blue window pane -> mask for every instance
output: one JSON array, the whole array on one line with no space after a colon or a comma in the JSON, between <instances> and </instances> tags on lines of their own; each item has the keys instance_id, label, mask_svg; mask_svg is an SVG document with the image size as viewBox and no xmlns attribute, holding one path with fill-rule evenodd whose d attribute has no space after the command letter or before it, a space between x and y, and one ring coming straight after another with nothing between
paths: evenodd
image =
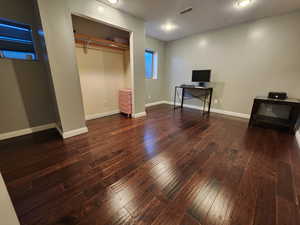
<instances>
[{"instance_id":1,"label":"blue window pane","mask_svg":"<svg viewBox=\"0 0 300 225\"><path fill-rule=\"evenodd\" d=\"M28 52L24 52L10 51L2 50L1 52L4 58L18 59L27 60L35 60L36 58L35 59L35 54L33 53Z\"/></svg>"},{"instance_id":2,"label":"blue window pane","mask_svg":"<svg viewBox=\"0 0 300 225\"><path fill-rule=\"evenodd\" d=\"M151 79L153 76L153 53L148 51L146 51L145 54L145 61L146 77L147 79Z\"/></svg>"}]
</instances>

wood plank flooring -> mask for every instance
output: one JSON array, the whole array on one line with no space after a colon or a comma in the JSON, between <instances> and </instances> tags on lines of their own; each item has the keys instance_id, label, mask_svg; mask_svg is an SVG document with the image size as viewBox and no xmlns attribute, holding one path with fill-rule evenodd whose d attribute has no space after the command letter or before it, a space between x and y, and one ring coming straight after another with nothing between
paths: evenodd
<instances>
[{"instance_id":1,"label":"wood plank flooring","mask_svg":"<svg viewBox=\"0 0 300 225\"><path fill-rule=\"evenodd\" d=\"M117 115L87 122L90 133L62 141L55 130L48 131L0 142L0 168L22 225L115 225L119 224L152 225L300 225L299 199L300 195L300 136L296 137L277 131L260 128L248 128L245 120L213 114L204 118L199 111L188 109L174 111L171 106L161 105L148 108L148 118L130 119Z\"/></svg>"}]
</instances>

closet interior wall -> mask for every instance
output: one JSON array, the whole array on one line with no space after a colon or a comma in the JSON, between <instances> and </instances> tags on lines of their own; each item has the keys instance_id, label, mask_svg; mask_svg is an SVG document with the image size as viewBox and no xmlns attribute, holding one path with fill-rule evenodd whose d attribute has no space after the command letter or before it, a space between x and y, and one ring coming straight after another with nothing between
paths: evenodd
<instances>
[{"instance_id":1,"label":"closet interior wall","mask_svg":"<svg viewBox=\"0 0 300 225\"><path fill-rule=\"evenodd\" d=\"M106 40L116 38L126 40L129 44L130 33L98 22L97 22L76 16L72 16L74 35L76 42L76 54L77 62L80 78L85 114L87 120L117 113L119 113L119 101L118 94L120 89L132 87L132 78L130 60L130 49L128 45L127 50L115 48L113 43L107 45ZM92 41L80 41L75 37L82 34L91 37ZM105 44L102 46L101 42L93 41L98 39L103 40Z\"/></svg>"}]
</instances>

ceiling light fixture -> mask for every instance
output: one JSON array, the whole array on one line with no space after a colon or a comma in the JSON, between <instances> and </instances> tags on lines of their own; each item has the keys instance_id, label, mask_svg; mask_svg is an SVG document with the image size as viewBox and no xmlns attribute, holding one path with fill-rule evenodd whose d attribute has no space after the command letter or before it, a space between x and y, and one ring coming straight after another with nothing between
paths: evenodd
<instances>
[{"instance_id":1,"label":"ceiling light fixture","mask_svg":"<svg viewBox=\"0 0 300 225\"><path fill-rule=\"evenodd\" d=\"M163 25L162 24L162 29L169 32L170 31L174 30L178 27L177 26L171 23L167 23Z\"/></svg>"},{"instance_id":2,"label":"ceiling light fixture","mask_svg":"<svg viewBox=\"0 0 300 225\"><path fill-rule=\"evenodd\" d=\"M249 6L251 4L252 0L238 0L236 3L237 7L239 8L243 8Z\"/></svg>"},{"instance_id":3,"label":"ceiling light fixture","mask_svg":"<svg viewBox=\"0 0 300 225\"><path fill-rule=\"evenodd\" d=\"M114 4L116 4L120 1L118 0L108 0L109 3Z\"/></svg>"},{"instance_id":4,"label":"ceiling light fixture","mask_svg":"<svg viewBox=\"0 0 300 225\"><path fill-rule=\"evenodd\" d=\"M98 6L98 10L101 14L104 10L105 9L101 6Z\"/></svg>"}]
</instances>

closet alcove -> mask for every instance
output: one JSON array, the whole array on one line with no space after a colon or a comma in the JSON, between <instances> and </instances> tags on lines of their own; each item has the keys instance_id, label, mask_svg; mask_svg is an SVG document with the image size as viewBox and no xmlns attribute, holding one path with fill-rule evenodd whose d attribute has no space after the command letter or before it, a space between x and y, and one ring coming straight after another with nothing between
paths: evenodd
<instances>
[{"instance_id":1,"label":"closet alcove","mask_svg":"<svg viewBox=\"0 0 300 225\"><path fill-rule=\"evenodd\" d=\"M84 18L78 16L72 15L72 19L73 25L77 62L84 106L85 116L86 120L96 119L105 116L116 114L120 112L119 105L119 90L132 88L132 80L130 56L130 33L126 31L95 21Z\"/></svg>"}]
</instances>

